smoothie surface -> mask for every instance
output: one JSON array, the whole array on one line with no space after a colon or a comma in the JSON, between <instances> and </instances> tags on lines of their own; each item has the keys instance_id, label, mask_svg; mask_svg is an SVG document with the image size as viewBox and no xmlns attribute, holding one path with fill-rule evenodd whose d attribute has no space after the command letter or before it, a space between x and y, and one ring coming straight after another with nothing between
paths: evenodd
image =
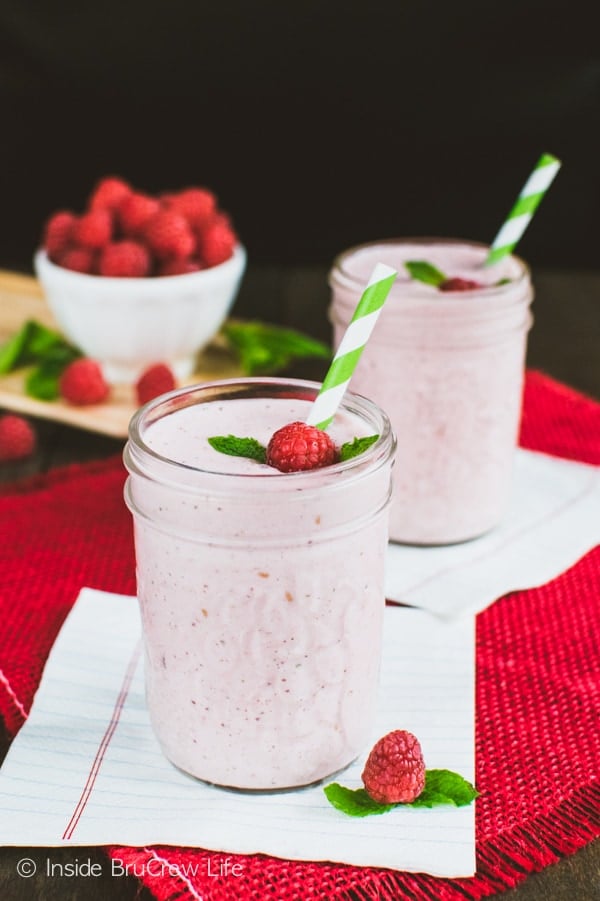
<instances>
[{"instance_id":1,"label":"smoothie surface","mask_svg":"<svg viewBox=\"0 0 600 901\"><path fill-rule=\"evenodd\" d=\"M255 438L265 447L275 431L288 423L306 420L312 402L293 398L245 398L212 401L180 409L151 424L144 435L145 442L154 452L174 462L212 472L244 474L283 475L273 467L240 457L229 456L215 450L208 442L209 437L231 435ZM345 411L339 411L327 431L338 447L343 443L374 433L360 417Z\"/></svg>"},{"instance_id":2,"label":"smoothie surface","mask_svg":"<svg viewBox=\"0 0 600 901\"><path fill-rule=\"evenodd\" d=\"M477 281L486 286L492 286L500 280L506 278L512 280L519 278L522 272L519 262L513 257L507 256L491 266L483 266L488 251L487 247L459 242L438 242L406 243L382 242L381 244L365 245L343 256L341 263L342 273L365 283L375 264L380 261L398 270L398 276L394 286L394 295L409 290L411 294L422 293L426 296L431 296L437 289L411 278L404 264L409 261L425 261L433 265L450 278L458 277Z\"/></svg>"}]
</instances>

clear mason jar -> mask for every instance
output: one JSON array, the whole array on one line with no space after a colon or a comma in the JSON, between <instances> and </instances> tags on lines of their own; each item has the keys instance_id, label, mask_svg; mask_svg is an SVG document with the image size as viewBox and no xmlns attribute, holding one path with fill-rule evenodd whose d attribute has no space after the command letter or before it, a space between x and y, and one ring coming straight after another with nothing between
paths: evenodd
<instances>
[{"instance_id":1,"label":"clear mason jar","mask_svg":"<svg viewBox=\"0 0 600 901\"><path fill-rule=\"evenodd\" d=\"M124 495L134 519L138 590L144 636L146 692L151 721L165 755L178 767L203 780L231 787L268 790L308 784L328 776L353 760L369 741L376 704L384 598L384 570L394 439L387 416L372 402L348 393L330 431L337 442L377 433L379 439L360 456L313 471L284 474L265 465L221 455L210 449L194 457L206 435L251 435L266 444L272 431L288 422L304 418L320 385L298 380L248 379L224 381L181 389L150 402L133 416L124 457L129 474Z\"/></svg>"},{"instance_id":2,"label":"clear mason jar","mask_svg":"<svg viewBox=\"0 0 600 901\"><path fill-rule=\"evenodd\" d=\"M530 309L533 293L528 266L513 255L488 268L483 263L489 248L470 242L435 239L400 239L357 246L338 255L329 274L332 297L330 310L335 346L339 344L374 263L381 260L400 272L353 376L352 390L370 397L387 412L398 440L389 536L396 542L426 545L447 544L477 537L499 524L507 508L521 409L527 333L532 323ZM410 278L404 264L410 260L426 260L451 277L462 277L485 283L481 289L445 292Z\"/></svg>"}]
</instances>

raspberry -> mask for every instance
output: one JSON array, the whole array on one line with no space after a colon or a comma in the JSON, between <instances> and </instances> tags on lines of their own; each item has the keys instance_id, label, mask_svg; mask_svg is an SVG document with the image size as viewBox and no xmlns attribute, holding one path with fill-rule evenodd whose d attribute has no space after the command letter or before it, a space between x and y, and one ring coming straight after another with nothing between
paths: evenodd
<instances>
[{"instance_id":1,"label":"raspberry","mask_svg":"<svg viewBox=\"0 0 600 901\"><path fill-rule=\"evenodd\" d=\"M115 212L117 210L126 196L131 192L130 186L124 181L117 177L107 177L102 179L98 182L91 195L88 204L89 210L104 209Z\"/></svg>"},{"instance_id":2,"label":"raspberry","mask_svg":"<svg viewBox=\"0 0 600 901\"><path fill-rule=\"evenodd\" d=\"M157 274L160 276L168 276L186 274L200 271L203 267L198 261L191 259L175 259L164 262L159 268Z\"/></svg>"},{"instance_id":3,"label":"raspberry","mask_svg":"<svg viewBox=\"0 0 600 901\"><path fill-rule=\"evenodd\" d=\"M141 234L147 222L160 208L160 203L156 199L140 193L131 193L124 198L119 208L118 215L121 227L125 235L133 237Z\"/></svg>"},{"instance_id":4,"label":"raspberry","mask_svg":"<svg viewBox=\"0 0 600 901\"><path fill-rule=\"evenodd\" d=\"M366 791L373 800L383 804L412 802L421 794L425 785L425 765L419 741L413 734L404 730L396 730L389 733L378 741L370 752L362 774L362 778Z\"/></svg>"},{"instance_id":5,"label":"raspberry","mask_svg":"<svg viewBox=\"0 0 600 901\"><path fill-rule=\"evenodd\" d=\"M96 255L91 249L80 247L77 247L68 249L56 259L57 264L70 270L86 274L94 274L96 270Z\"/></svg>"},{"instance_id":6,"label":"raspberry","mask_svg":"<svg viewBox=\"0 0 600 901\"><path fill-rule=\"evenodd\" d=\"M478 289L485 287L480 283L473 280L466 279L459 277L454 277L452 278L448 278L439 285L439 290L444 292L457 291L466 291Z\"/></svg>"},{"instance_id":7,"label":"raspberry","mask_svg":"<svg viewBox=\"0 0 600 901\"><path fill-rule=\"evenodd\" d=\"M185 258L191 255L195 247L195 240L189 225L185 218L179 214L167 209L161 209L148 221L144 231L148 245L158 258L162 260L173 258Z\"/></svg>"},{"instance_id":8,"label":"raspberry","mask_svg":"<svg viewBox=\"0 0 600 901\"><path fill-rule=\"evenodd\" d=\"M96 361L88 358L81 358L70 363L63 372L59 381L59 389L61 396L71 404L82 406L100 403L105 400L109 393L109 387L105 380L100 367Z\"/></svg>"},{"instance_id":9,"label":"raspberry","mask_svg":"<svg viewBox=\"0 0 600 901\"><path fill-rule=\"evenodd\" d=\"M193 229L199 245L200 244L206 231L211 229L217 225L222 226L233 233L237 242L237 237L231 218L225 211L217 210L213 215L209 221L198 226L194 226Z\"/></svg>"},{"instance_id":10,"label":"raspberry","mask_svg":"<svg viewBox=\"0 0 600 901\"><path fill-rule=\"evenodd\" d=\"M76 220L75 215L69 211L59 211L50 217L45 226L43 238L43 245L47 252L50 259L56 261L60 255L66 251L72 239L73 226Z\"/></svg>"},{"instance_id":11,"label":"raspberry","mask_svg":"<svg viewBox=\"0 0 600 901\"><path fill-rule=\"evenodd\" d=\"M226 261L232 256L237 240L235 233L228 225L223 222L216 222L205 229L199 236L198 242L200 257L206 264L209 267L215 266Z\"/></svg>"},{"instance_id":12,"label":"raspberry","mask_svg":"<svg viewBox=\"0 0 600 901\"><path fill-rule=\"evenodd\" d=\"M124 240L109 243L102 250L99 263L99 273L104 276L119 277L144 277L149 275L151 267L151 260L148 252L142 244L131 240Z\"/></svg>"},{"instance_id":13,"label":"raspberry","mask_svg":"<svg viewBox=\"0 0 600 901\"><path fill-rule=\"evenodd\" d=\"M214 194L207 189L191 187L176 194L167 195L164 199L165 207L181 215L194 227L202 227L210 221L216 209L216 199Z\"/></svg>"},{"instance_id":14,"label":"raspberry","mask_svg":"<svg viewBox=\"0 0 600 901\"><path fill-rule=\"evenodd\" d=\"M215 214L209 224L212 225L220 224L225 226L234 232L232 221L230 216L226 212L219 210Z\"/></svg>"},{"instance_id":15,"label":"raspberry","mask_svg":"<svg viewBox=\"0 0 600 901\"><path fill-rule=\"evenodd\" d=\"M84 214L76 220L73 226L73 240L78 244L84 247L92 249L99 249L105 246L111 238L112 232L112 215L107 209L96 209Z\"/></svg>"},{"instance_id":16,"label":"raspberry","mask_svg":"<svg viewBox=\"0 0 600 901\"><path fill-rule=\"evenodd\" d=\"M24 459L32 454L36 443L35 434L29 422L19 415L7 414L0 417L0 462L14 461Z\"/></svg>"},{"instance_id":17,"label":"raspberry","mask_svg":"<svg viewBox=\"0 0 600 901\"><path fill-rule=\"evenodd\" d=\"M337 457L337 451L334 443L330 436L322 430L302 422L296 421L281 428L275 432L268 443L266 461L270 465L283 472L291 472L318 468L329 465L335 462Z\"/></svg>"},{"instance_id":18,"label":"raspberry","mask_svg":"<svg viewBox=\"0 0 600 901\"><path fill-rule=\"evenodd\" d=\"M166 392L173 390L176 386L176 381L172 371L166 364L156 364L146 369L139 378L135 386L138 403L141 405Z\"/></svg>"}]
</instances>

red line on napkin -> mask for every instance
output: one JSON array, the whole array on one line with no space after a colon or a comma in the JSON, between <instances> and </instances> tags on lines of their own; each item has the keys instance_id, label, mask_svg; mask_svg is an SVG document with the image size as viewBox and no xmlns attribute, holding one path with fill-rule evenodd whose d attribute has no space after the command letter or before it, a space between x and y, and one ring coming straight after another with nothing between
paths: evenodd
<instances>
[{"instance_id":1,"label":"red line on napkin","mask_svg":"<svg viewBox=\"0 0 600 901\"><path fill-rule=\"evenodd\" d=\"M131 684L141 653L141 640L139 640L134 650L127 668L119 694L116 700L112 715L98 748L83 790L69 822L62 836L63 839L71 839L84 811L93 790L96 780L112 738L119 722L123 707L128 695Z\"/></svg>"}]
</instances>

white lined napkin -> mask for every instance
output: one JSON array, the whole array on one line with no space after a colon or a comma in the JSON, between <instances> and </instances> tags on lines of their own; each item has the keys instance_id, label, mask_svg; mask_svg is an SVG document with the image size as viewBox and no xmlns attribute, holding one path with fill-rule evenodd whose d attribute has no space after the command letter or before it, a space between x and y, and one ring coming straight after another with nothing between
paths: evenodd
<instances>
[{"instance_id":1,"label":"white lined napkin","mask_svg":"<svg viewBox=\"0 0 600 901\"><path fill-rule=\"evenodd\" d=\"M496 599L511 591L539 586L559 575L600 542L600 467L566 460L535 452L517 449L512 497L508 514L501 525L485 536L465 543L443 547L414 547L392 544L387 547L386 597L427 610L441 617L450 618L482 611Z\"/></svg>"},{"instance_id":2,"label":"white lined napkin","mask_svg":"<svg viewBox=\"0 0 600 901\"><path fill-rule=\"evenodd\" d=\"M358 819L346 817L328 804L320 786L280 794L250 795L219 789L185 776L163 758L150 728L144 703L142 666L139 657L139 617L136 599L84 589L53 647L29 717L11 747L0 773L0 845L120 844L129 845L171 844L242 853L261 852L290 859L332 861L430 873L445 877L472 876L475 870L474 808L396 809L384 815ZM428 768L451 768L474 780L474 617L446 623L420 610L387 608L379 717L372 741L394 728L407 728L420 738ZM335 779L350 787L358 787L368 748L358 761Z\"/></svg>"}]
</instances>

